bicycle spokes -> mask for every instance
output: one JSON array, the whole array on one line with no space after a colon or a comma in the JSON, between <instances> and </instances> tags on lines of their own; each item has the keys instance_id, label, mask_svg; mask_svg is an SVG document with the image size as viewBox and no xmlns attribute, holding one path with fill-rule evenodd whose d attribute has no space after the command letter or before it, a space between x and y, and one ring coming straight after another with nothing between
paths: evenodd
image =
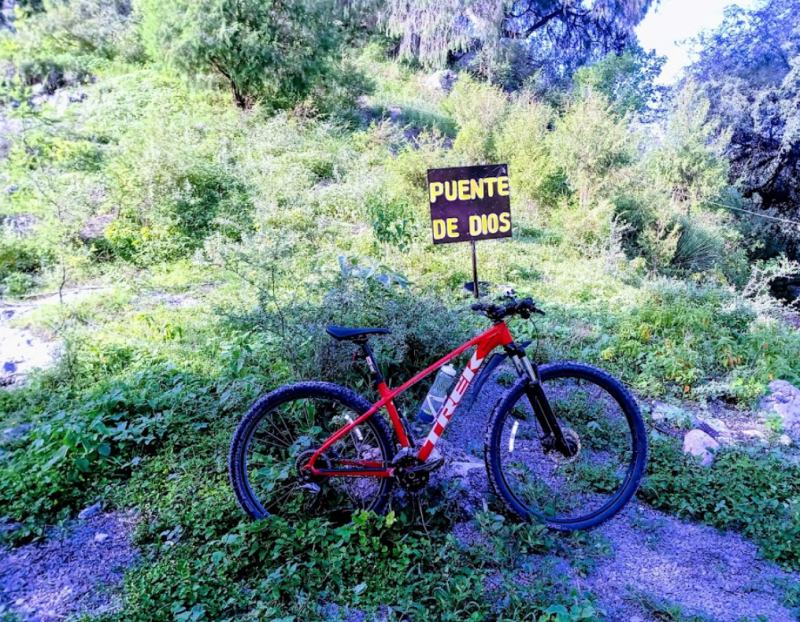
<instances>
[{"instance_id":1,"label":"bicycle spokes","mask_svg":"<svg viewBox=\"0 0 800 622\"><path fill-rule=\"evenodd\" d=\"M608 503L609 497L618 491L627 475L631 461L631 440L627 422L617 402L599 386L573 378L560 378L543 383L543 388L564 439L571 449L569 456L555 447L549 430L544 430L526 394L522 394L505 422L499 446L504 476L513 495L533 513L544 519L582 517L590 515Z\"/></svg>"}]
</instances>

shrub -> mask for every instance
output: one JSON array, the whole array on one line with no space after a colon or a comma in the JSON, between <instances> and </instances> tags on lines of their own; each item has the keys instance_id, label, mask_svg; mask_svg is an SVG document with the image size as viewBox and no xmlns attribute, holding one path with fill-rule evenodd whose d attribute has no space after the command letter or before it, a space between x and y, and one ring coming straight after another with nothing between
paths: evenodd
<instances>
[{"instance_id":1,"label":"shrub","mask_svg":"<svg viewBox=\"0 0 800 622\"><path fill-rule=\"evenodd\" d=\"M414 234L419 232L420 227L415 217L414 206L410 204L407 199L399 197L388 197L381 193L369 195L366 200L366 207L367 215L371 222L375 237L379 242L388 244L402 250L406 250L413 240Z\"/></svg>"},{"instance_id":2,"label":"shrub","mask_svg":"<svg viewBox=\"0 0 800 622\"><path fill-rule=\"evenodd\" d=\"M333 22L332 3L298 0L276 3L257 0L173 0L169 2L146 0L140 5L143 38L148 54L154 59L167 58L179 68L190 75L200 72L213 75L227 85L239 107L248 109L257 101L264 101L276 107L290 106L305 97L328 69L330 57L338 43L338 35Z\"/></svg>"},{"instance_id":3,"label":"shrub","mask_svg":"<svg viewBox=\"0 0 800 622\"><path fill-rule=\"evenodd\" d=\"M548 136L555 119L555 111L545 104L526 98L521 98L513 103L507 115L502 121L494 140L495 155L498 161L508 163L511 185L515 196L551 207L555 206L559 197L564 195L567 190L566 183L562 173L553 160L548 142Z\"/></svg>"},{"instance_id":4,"label":"shrub","mask_svg":"<svg viewBox=\"0 0 800 622\"><path fill-rule=\"evenodd\" d=\"M638 307L618 321L608 347L600 353L602 359L615 362L640 390L654 395L672 389L675 393L719 396L751 403L760 397L771 379L783 378L793 382L800 380L792 362L800 353L800 340L794 332L784 330L774 321L757 317L751 306L739 296L720 286L690 284L660 279L649 286L648 295Z\"/></svg>"},{"instance_id":5,"label":"shrub","mask_svg":"<svg viewBox=\"0 0 800 622\"><path fill-rule=\"evenodd\" d=\"M508 104L507 96L497 88L476 80L463 73L442 106L452 116L458 127L458 134L453 144L454 150L463 156L468 164L480 163L492 158L494 151L494 133L507 110Z\"/></svg>"},{"instance_id":6,"label":"shrub","mask_svg":"<svg viewBox=\"0 0 800 622\"><path fill-rule=\"evenodd\" d=\"M572 189L577 192L580 206L585 209L593 199L608 198L619 171L631 163L634 156L634 143L626 122L615 115L605 99L598 95L590 95L572 103L556 124L555 130L549 138L554 161L563 171Z\"/></svg>"},{"instance_id":7,"label":"shrub","mask_svg":"<svg viewBox=\"0 0 800 622\"><path fill-rule=\"evenodd\" d=\"M5 279L14 274L27 273L37 273L42 267L41 260L37 251L35 251L27 241L12 239L7 238L0 233L0 280Z\"/></svg>"}]
</instances>

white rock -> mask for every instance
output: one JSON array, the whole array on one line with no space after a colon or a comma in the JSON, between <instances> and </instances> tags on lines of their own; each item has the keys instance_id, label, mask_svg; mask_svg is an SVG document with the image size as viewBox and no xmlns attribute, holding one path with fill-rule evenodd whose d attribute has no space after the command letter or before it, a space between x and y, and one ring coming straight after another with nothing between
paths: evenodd
<instances>
[{"instance_id":1,"label":"white rock","mask_svg":"<svg viewBox=\"0 0 800 622\"><path fill-rule=\"evenodd\" d=\"M98 543L102 543L106 541L109 537L108 533L98 532L94 535L94 542Z\"/></svg>"},{"instance_id":2,"label":"white rock","mask_svg":"<svg viewBox=\"0 0 800 622\"><path fill-rule=\"evenodd\" d=\"M800 442L800 390L789 382L782 380L776 380L769 384L770 393L763 399L760 406L762 413L765 417L776 416L780 419L783 430L794 442Z\"/></svg>"},{"instance_id":3,"label":"white rock","mask_svg":"<svg viewBox=\"0 0 800 622\"><path fill-rule=\"evenodd\" d=\"M102 510L102 502L98 502L85 508L78 514L78 518L82 520L86 520L95 516L99 514Z\"/></svg>"},{"instance_id":4,"label":"white rock","mask_svg":"<svg viewBox=\"0 0 800 622\"><path fill-rule=\"evenodd\" d=\"M691 415L679 407L663 402L656 401L652 403L651 412L651 417L654 421L667 423L675 427L687 427L693 424Z\"/></svg>"},{"instance_id":5,"label":"white rock","mask_svg":"<svg viewBox=\"0 0 800 622\"><path fill-rule=\"evenodd\" d=\"M452 90L454 84L457 78L457 74L450 70L440 70L431 74L424 79L425 86L432 90L442 91L446 93Z\"/></svg>"},{"instance_id":6,"label":"white rock","mask_svg":"<svg viewBox=\"0 0 800 622\"><path fill-rule=\"evenodd\" d=\"M792 439L787 434L783 434L778 438L778 443L783 446L790 446L792 443Z\"/></svg>"},{"instance_id":7,"label":"white rock","mask_svg":"<svg viewBox=\"0 0 800 622\"><path fill-rule=\"evenodd\" d=\"M467 477L471 471L476 470L484 469L485 467L484 463L479 461L466 461L462 462L454 462L450 464L450 469L453 475L459 477Z\"/></svg>"},{"instance_id":8,"label":"white rock","mask_svg":"<svg viewBox=\"0 0 800 622\"><path fill-rule=\"evenodd\" d=\"M720 444L712 437L704 431L697 429L692 429L684 437L683 449L684 453L698 457L702 466L710 466L714 458L713 452L719 448Z\"/></svg>"},{"instance_id":9,"label":"white rock","mask_svg":"<svg viewBox=\"0 0 800 622\"><path fill-rule=\"evenodd\" d=\"M758 440L762 441L767 439L765 433L760 430L754 429L747 429L740 431L742 435L750 439Z\"/></svg>"}]
</instances>

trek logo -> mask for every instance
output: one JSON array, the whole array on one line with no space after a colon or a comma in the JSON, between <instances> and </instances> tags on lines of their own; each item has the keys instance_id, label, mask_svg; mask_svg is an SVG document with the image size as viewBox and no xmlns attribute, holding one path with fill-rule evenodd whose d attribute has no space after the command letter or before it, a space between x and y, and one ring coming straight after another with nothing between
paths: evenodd
<instances>
[{"instance_id":1,"label":"trek logo","mask_svg":"<svg viewBox=\"0 0 800 622\"><path fill-rule=\"evenodd\" d=\"M472 357L463 372L460 378L444 405L437 418L434 426L426 439L422 451L426 453L425 458L441 436L444 430L453 416L455 409L465 394L482 363L483 358L479 358L477 352Z\"/></svg>"}]
</instances>

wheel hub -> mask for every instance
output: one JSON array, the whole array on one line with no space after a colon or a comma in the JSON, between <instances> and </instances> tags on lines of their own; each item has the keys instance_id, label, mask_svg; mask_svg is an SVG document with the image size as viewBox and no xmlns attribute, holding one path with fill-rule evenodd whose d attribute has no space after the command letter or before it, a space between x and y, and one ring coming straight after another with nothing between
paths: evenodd
<instances>
[{"instance_id":1,"label":"wheel hub","mask_svg":"<svg viewBox=\"0 0 800 622\"><path fill-rule=\"evenodd\" d=\"M577 432L570 428L564 427L562 433L566 444L570 451L570 455L566 456L561 452L555 449L548 451L546 455L556 463L560 465L572 463L579 458L581 451L581 446L580 437Z\"/></svg>"},{"instance_id":2,"label":"wheel hub","mask_svg":"<svg viewBox=\"0 0 800 622\"><path fill-rule=\"evenodd\" d=\"M313 475L309 470L303 468L308 462L317 450L313 448L304 451L299 454L296 459L295 464L298 480L302 482L318 481L322 479ZM315 464L315 468L331 469L331 462L325 454L320 455Z\"/></svg>"}]
</instances>

